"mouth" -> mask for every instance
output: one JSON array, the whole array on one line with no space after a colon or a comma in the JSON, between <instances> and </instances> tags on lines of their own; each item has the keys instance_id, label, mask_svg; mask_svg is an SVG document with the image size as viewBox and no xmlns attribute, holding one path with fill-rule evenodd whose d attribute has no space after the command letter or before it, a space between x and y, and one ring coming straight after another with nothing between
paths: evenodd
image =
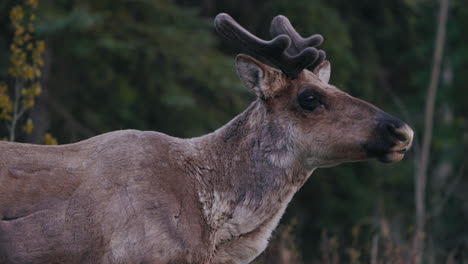
<instances>
[{"instance_id":1,"label":"mouth","mask_svg":"<svg viewBox=\"0 0 468 264\"><path fill-rule=\"evenodd\" d=\"M377 157L378 160L385 163L393 163L402 160L407 150L406 148L403 149L385 152L380 153Z\"/></svg>"},{"instance_id":2,"label":"mouth","mask_svg":"<svg viewBox=\"0 0 468 264\"><path fill-rule=\"evenodd\" d=\"M365 144L363 146L366 151L368 157L371 158L375 158L380 161L384 163L392 163L400 161L403 159L406 153L409 149L410 145L406 144L395 145L391 146L378 146Z\"/></svg>"}]
</instances>

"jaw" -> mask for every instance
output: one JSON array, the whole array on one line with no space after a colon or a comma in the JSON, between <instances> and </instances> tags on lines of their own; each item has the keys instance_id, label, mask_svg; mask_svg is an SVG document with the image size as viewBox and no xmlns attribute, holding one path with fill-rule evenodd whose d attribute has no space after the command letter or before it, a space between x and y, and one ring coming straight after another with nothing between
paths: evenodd
<instances>
[{"instance_id":1,"label":"jaw","mask_svg":"<svg viewBox=\"0 0 468 264\"><path fill-rule=\"evenodd\" d=\"M322 159L318 159L313 157L308 158L307 161L307 165L308 167L321 168L328 168L336 166L343 163L356 162L365 161L371 159L362 153L356 153L358 154L352 156L346 157L334 157L332 158L330 157Z\"/></svg>"},{"instance_id":2,"label":"jaw","mask_svg":"<svg viewBox=\"0 0 468 264\"><path fill-rule=\"evenodd\" d=\"M375 159L381 162L390 164L391 163L395 163L400 161L404 158L406 149L405 151L388 150L390 151L382 151L369 153L368 151L357 151L354 155L350 155L347 157L331 157L320 159L315 158L317 157L310 157L306 159L307 167L312 168L326 168L333 167L342 163L359 162Z\"/></svg>"}]
</instances>

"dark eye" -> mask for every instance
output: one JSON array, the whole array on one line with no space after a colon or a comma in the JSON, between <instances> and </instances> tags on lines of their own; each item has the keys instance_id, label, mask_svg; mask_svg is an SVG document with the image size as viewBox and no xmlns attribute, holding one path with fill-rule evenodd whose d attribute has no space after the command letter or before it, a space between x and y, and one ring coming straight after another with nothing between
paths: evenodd
<instances>
[{"instance_id":1,"label":"dark eye","mask_svg":"<svg viewBox=\"0 0 468 264\"><path fill-rule=\"evenodd\" d=\"M301 107L306 110L311 111L321 105L321 101L317 97L312 94L308 92L303 92L298 96L298 100Z\"/></svg>"}]
</instances>

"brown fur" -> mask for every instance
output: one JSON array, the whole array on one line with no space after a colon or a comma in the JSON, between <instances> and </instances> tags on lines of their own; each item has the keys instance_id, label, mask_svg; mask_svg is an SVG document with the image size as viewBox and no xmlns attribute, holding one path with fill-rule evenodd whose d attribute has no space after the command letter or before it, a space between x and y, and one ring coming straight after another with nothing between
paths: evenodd
<instances>
[{"instance_id":1,"label":"brown fur","mask_svg":"<svg viewBox=\"0 0 468 264\"><path fill-rule=\"evenodd\" d=\"M245 111L219 130L202 137L190 139L179 139L155 132L144 132L131 130L112 132L70 145L46 146L0 142L0 263L248 263L265 249L269 237L295 192L302 186L314 169L347 161L361 160L369 158L362 146L374 139L380 109L346 94L318 78L326 75L304 71L296 80L289 80L281 73L248 57L238 58L238 71L244 84L255 91L259 98ZM303 111L297 103L297 96L303 89L313 89L324 95L324 106L311 112ZM396 143L388 150L389 156L395 150L411 144L410 138L408 143ZM397 155L394 160L402 159Z\"/></svg>"}]
</instances>

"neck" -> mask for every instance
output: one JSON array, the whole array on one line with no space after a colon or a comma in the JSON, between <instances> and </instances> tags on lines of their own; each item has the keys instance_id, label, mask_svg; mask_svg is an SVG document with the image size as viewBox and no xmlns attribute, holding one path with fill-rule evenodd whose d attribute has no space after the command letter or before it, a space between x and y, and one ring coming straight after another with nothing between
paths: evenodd
<instances>
[{"instance_id":1,"label":"neck","mask_svg":"<svg viewBox=\"0 0 468 264\"><path fill-rule=\"evenodd\" d=\"M303 167L303 160L294 145L290 133L276 124L274 120L268 118L267 111L260 101L256 101L245 111L223 127L212 133L200 138L193 139L198 153L204 159L199 159L197 163L201 170L206 169L197 173L200 184L200 198L203 205L207 221L214 230L220 230L216 240L221 241L229 239L234 236L249 233L264 225L267 219L278 218L271 223L273 229L293 195L302 185L313 170Z\"/></svg>"}]
</instances>

